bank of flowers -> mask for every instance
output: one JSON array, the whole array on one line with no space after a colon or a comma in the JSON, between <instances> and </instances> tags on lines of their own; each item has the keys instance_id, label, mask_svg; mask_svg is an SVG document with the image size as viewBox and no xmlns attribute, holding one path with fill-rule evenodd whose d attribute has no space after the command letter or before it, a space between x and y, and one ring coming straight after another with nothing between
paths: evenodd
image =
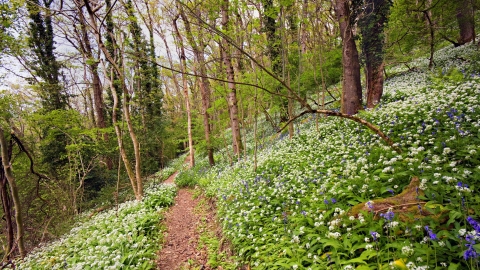
<instances>
[{"instance_id":1,"label":"bank of flowers","mask_svg":"<svg viewBox=\"0 0 480 270\"><path fill-rule=\"evenodd\" d=\"M281 136L259 152L256 172L252 155L232 165L221 164L197 177L208 194L216 197L224 234L229 238L241 258L254 269L478 269L480 233L480 196L478 192L480 173L480 82L478 61L479 53L475 46L465 46L458 48L446 48L436 54L437 69L431 72L421 65L413 71L407 71L386 81L384 99L376 109L362 112L357 115L376 125L389 136L402 151L398 153L368 129L352 121L331 117L317 119L313 117L296 126L297 134L292 140ZM416 178L419 184L408 195L414 199L403 205L391 205L380 209L374 205L400 194ZM351 212L355 205L364 205L361 211Z\"/></svg>"}]
</instances>

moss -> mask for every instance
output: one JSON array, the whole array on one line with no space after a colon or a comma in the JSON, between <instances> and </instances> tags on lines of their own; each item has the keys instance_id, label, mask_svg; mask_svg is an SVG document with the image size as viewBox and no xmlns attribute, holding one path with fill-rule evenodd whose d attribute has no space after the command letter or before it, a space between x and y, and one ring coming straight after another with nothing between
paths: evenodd
<instances>
[{"instance_id":1,"label":"moss","mask_svg":"<svg viewBox=\"0 0 480 270\"><path fill-rule=\"evenodd\" d=\"M351 215L356 216L363 211L373 211L375 219L379 219L381 213L387 212L389 208L392 208L401 221L406 222L412 221L421 217L430 216L437 218L442 217L445 211L441 211L440 213L433 215L430 210L429 212L425 207L426 202L417 198L423 197L424 192L418 188L421 180L415 175L408 186L398 195L391 197L373 200L372 209L368 208L365 203L361 203L352 207L348 214ZM418 209L420 204L422 210Z\"/></svg>"}]
</instances>

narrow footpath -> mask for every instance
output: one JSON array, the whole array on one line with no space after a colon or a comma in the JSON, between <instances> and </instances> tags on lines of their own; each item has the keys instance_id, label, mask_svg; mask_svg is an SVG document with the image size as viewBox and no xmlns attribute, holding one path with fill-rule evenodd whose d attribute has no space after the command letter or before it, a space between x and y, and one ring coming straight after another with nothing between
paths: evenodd
<instances>
[{"instance_id":1,"label":"narrow footpath","mask_svg":"<svg viewBox=\"0 0 480 270\"><path fill-rule=\"evenodd\" d=\"M207 251L197 249L199 238L197 227L200 222L201 217L193 212L200 199L193 199L193 192L189 189L183 188L178 191L173 207L171 206L165 217L164 223L167 228L164 238L164 242L157 258L157 269L167 270L188 269L195 267L195 269L211 269L206 266L207 259ZM167 179L164 183L174 183L174 179L178 171Z\"/></svg>"}]
</instances>

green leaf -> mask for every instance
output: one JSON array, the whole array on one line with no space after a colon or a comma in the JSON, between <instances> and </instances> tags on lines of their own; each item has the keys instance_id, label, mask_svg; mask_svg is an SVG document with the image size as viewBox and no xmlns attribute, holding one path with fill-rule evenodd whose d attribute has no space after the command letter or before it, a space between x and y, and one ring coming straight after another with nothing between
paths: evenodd
<instances>
[{"instance_id":1,"label":"green leaf","mask_svg":"<svg viewBox=\"0 0 480 270\"><path fill-rule=\"evenodd\" d=\"M323 242L324 248L324 249L329 246L334 247L332 248L338 249L342 247L342 246L338 240L334 240L331 239L327 240L320 241Z\"/></svg>"},{"instance_id":2,"label":"green leaf","mask_svg":"<svg viewBox=\"0 0 480 270\"><path fill-rule=\"evenodd\" d=\"M449 268L448 266L448 270L454 270L458 269L459 265L460 264L450 263Z\"/></svg>"},{"instance_id":3,"label":"green leaf","mask_svg":"<svg viewBox=\"0 0 480 270\"><path fill-rule=\"evenodd\" d=\"M347 261L341 262L341 264L348 264L355 263L368 264L365 261L360 258L353 258L355 259L351 259Z\"/></svg>"}]
</instances>

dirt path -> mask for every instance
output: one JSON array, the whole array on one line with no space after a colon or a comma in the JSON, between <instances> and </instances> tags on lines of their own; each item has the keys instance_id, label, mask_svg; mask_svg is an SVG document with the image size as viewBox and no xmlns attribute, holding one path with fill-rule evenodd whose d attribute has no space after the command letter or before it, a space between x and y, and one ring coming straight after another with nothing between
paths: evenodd
<instances>
[{"instance_id":1,"label":"dirt path","mask_svg":"<svg viewBox=\"0 0 480 270\"><path fill-rule=\"evenodd\" d=\"M197 226L200 222L200 217L193 212L200 199L193 199L192 190L183 188L178 191L175 202L166 215L165 222L166 230L163 246L157 257L157 268L164 270L189 269L189 265L193 264L198 267L199 264L201 269L208 269L205 265L208 259L205 251L198 251L197 248L199 238L199 234L197 230ZM177 172L167 178L164 183L173 183Z\"/></svg>"}]
</instances>

